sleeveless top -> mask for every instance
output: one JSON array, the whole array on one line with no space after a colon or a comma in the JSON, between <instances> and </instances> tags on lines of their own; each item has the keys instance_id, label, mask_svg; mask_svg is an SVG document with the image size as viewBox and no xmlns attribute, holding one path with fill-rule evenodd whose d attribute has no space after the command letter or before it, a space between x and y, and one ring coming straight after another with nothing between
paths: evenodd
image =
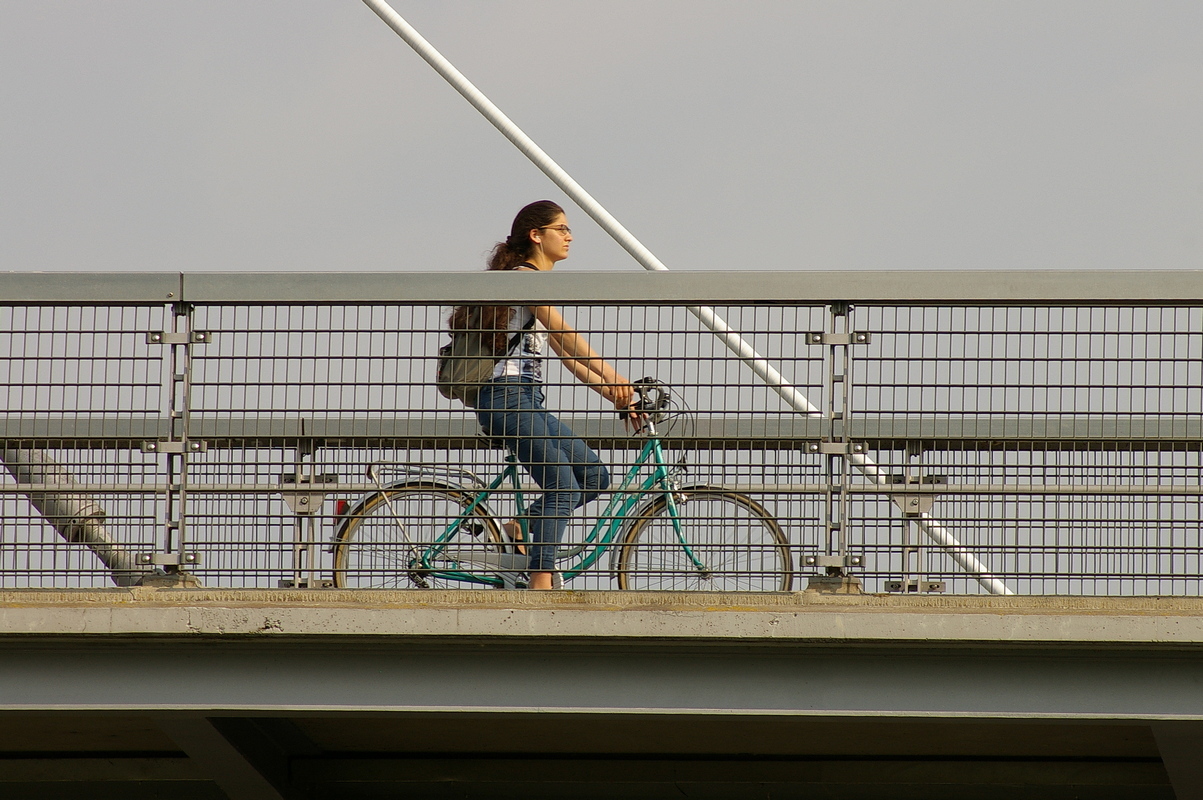
<instances>
[{"instance_id":1,"label":"sleeveless top","mask_svg":"<svg viewBox=\"0 0 1203 800\"><path fill-rule=\"evenodd\" d=\"M547 330L540 321L535 320L531 328L521 335L517 343L495 366L492 378L511 377L518 377L539 383L543 382L542 364L548 341ZM512 332L523 330L532 320L533 315L527 306L518 306L514 308L506 330L511 332L507 338L512 337Z\"/></svg>"}]
</instances>

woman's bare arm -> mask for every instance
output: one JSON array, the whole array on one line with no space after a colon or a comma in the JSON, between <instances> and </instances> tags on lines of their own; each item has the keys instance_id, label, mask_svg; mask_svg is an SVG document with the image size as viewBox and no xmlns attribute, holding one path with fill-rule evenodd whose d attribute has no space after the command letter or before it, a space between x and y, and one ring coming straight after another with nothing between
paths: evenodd
<instances>
[{"instance_id":1,"label":"woman's bare arm","mask_svg":"<svg viewBox=\"0 0 1203 800\"><path fill-rule=\"evenodd\" d=\"M629 381L601 357L589 344L586 338L571 327L553 306L531 306L530 310L549 332L549 345L576 378L598 392L620 409L628 408L634 400L634 391Z\"/></svg>"}]
</instances>

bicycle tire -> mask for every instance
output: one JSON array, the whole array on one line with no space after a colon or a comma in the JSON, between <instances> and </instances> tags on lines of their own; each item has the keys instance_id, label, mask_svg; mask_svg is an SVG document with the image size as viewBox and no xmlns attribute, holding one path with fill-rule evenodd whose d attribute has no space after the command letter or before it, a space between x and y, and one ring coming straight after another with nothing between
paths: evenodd
<instances>
[{"instance_id":1,"label":"bicycle tire","mask_svg":"<svg viewBox=\"0 0 1203 800\"><path fill-rule=\"evenodd\" d=\"M333 584L339 588L450 588L463 586L465 581L439 578L415 563L415 554L424 552L473 501L475 493L433 484L417 483L385 489L369 495L351 512L335 532ZM458 559L474 553L502 553L507 551L497 524L489 513L478 505L447 543L431 567L435 570L458 571L463 568Z\"/></svg>"},{"instance_id":2,"label":"bicycle tire","mask_svg":"<svg viewBox=\"0 0 1203 800\"><path fill-rule=\"evenodd\" d=\"M700 570L683 548L676 532L666 499L661 497L651 502L639 512L623 540L617 567L618 588L634 590L716 591L789 591L793 581L792 559L787 540L775 518L761 505L745 495L716 489L692 489L674 493L682 537L706 569Z\"/></svg>"}]
</instances>

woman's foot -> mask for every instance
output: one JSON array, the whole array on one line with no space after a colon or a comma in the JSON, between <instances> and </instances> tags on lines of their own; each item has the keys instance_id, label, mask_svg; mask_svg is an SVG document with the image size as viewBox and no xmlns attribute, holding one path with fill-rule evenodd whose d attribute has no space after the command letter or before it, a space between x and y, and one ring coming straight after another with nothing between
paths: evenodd
<instances>
[{"instance_id":1,"label":"woman's foot","mask_svg":"<svg viewBox=\"0 0 1203 800\"><path fill-rule=\"evenodd\" d=\"M512 520L502 525L502 531L507 540L512 543L517 553L522 555L526 555L526 549L521 524L516 520Z\"/></svg>"}]
</instances>

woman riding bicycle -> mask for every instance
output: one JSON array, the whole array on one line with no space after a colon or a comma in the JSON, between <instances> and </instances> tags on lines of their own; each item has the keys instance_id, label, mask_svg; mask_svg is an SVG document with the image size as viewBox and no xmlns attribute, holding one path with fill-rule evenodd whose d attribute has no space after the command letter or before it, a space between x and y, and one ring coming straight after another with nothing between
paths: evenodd
<instances>
[{"instance_id":1,"label":"woman riding bicycle","mask_svg":"<svg viewBox=\"0 0 1203 800\"><path fill-rule=\"evenodd\" d=\"M551 589L557 545L562 539L572 513L609 487L609 473L595 452L544 407L543 358L546 343L576 378L603 396L619 410L629 409L636 398L631 383L598 355L582 335L574 330L552 306L500 306L479 308L461 307L454 309L450 321L451 329L494 331L494 349L502 354L489 381L480 388L475 408L485 434L501 439L544 492L528 511L531 540L529 550L530 589ZM572 236L561 206L546 200L528 204L515 216L509 236L494 247L487 270L548 271L568 256ZM504 526L511 539L519 542L522 530L516 520ZM516 333L520 334L512 348L506 350Z\"/></svg>"}]
</instances>

